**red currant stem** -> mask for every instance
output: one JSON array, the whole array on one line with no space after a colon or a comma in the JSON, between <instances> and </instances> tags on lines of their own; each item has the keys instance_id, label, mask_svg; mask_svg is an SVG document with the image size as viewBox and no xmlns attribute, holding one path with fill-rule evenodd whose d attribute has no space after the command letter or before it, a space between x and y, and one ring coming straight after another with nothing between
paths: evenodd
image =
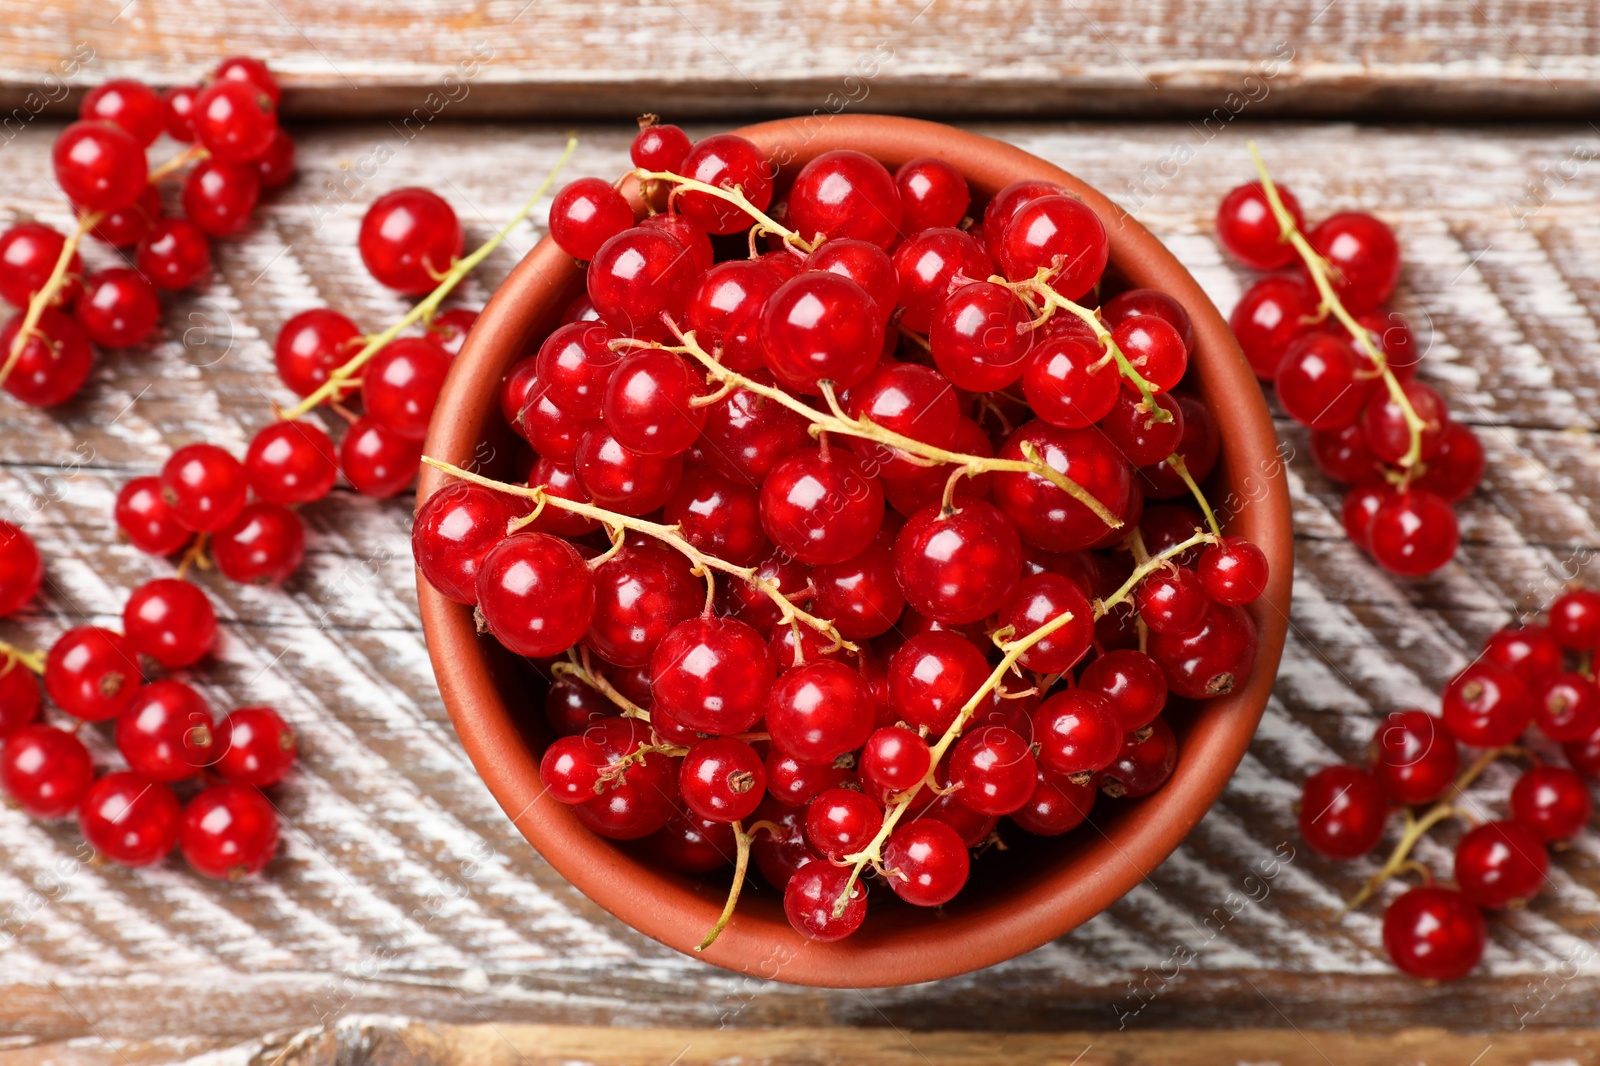
<instances>
[{"instance_id":1,"label":"red currant stem","mask_svg":"<svg viewBox=\"0 0 1600 1066\"><path fill-rule=\"evenodd\" d=\"M649 723L650 717L649 712L639 707L621 693L602 675L594 671L590 662L587 649L583 650L581 661L569 648L569 659L565 662L556 662L551 665L551 670L554 675L572 677L595 690L621 709L623 716L637 719Z\"/></svg>"},{"instance_id":2,"label":"red currant stem","mask_svg":"<svg viewBox=\"0 0 1600 1066\"><path fill-rule=\"evenodd\" d=\"M812 436L830 433L878 442L915 458L964 467L970 477L989 471L1028 472L1051 482L1090 510L1110 528L1122 528L1122 521L1084 488L1044 463L1028 443L1023 443L1024 460L991 458L939 448L887 429L864 418L851 418L841 409L828 381L821 384L832 413L822 412L774 386L766 385L727 368L697 343L694 331L683 332L668 322L683 343L675 346L626 338L612 342L613 347L652 347L690 356L707 368L708 376L720 382L731 383L790 409L810 421Z\"/></svg>"},{"instance_id":3,"label":"red currant stem","mask_svg":"<svg viewBox=\"0 0 1600 1066\"><path fill-rule=\"evenodd\" d=\"M788 229L754 206L737 185L730 189L726 189L670 172L655 172L639 169L633 172L641 182L663 181L675 186L669 198L673 199L687 191L699 192L727 202L742 211L753 220L756 235L768 234L780 237L784 242L810 253L822 240L807 241L796 231Z\"/></svg>"},{"instance_id":4,"label":"red currant stem","mask_svg":"<svg viewBox=\"0 0 1600 1066\"><path fill-rule=\"evenodd\" d=\"M1142 581L1151 574L1168 566L1171 559L1196 546L1203 544L1215 544L1221 541L1220 535L1198 530L1188 538L1163 550L1155 556L1147 556L1144 561L1138 564L1128 578L1111 596L1095 601L1095 620L1102 617L1112 608L1126 601Z\"/></svg>"},{"instance_id":5,"label":"red currant stem","mask_svg":"<svg viewBox=\"0 0 1600 1066\"><path fill-rule=\"evenodd\" d=\"M931 352L931 343L926 336L897 323L896 327L900 335L925 351Z\"/></svg>"},{"instance_id":6,"label":"red currant stem","mask_svg":"<svg viewBox=\"0 0 1600 1066\"><path fill-rule=\"evenodd\" d=\"M967 700L937 743L932 746L929 773L925 778L894 797L886 811L882 824L872 840L859 852L844 856L844 861L853 863L853 869L833 909L835 918L841 915L862 872L869 863L882 863L882 847L903 815L932 774L948 750L961 735L965 725L977 708L1004 679L1027 650L1073 620L1073 612L1062 612L1019 640L1000 642L1001 630L994 635L1004 654L1001 660L977 691Z\"/></svg>"},{"instance_id":7,"label":"red currant stem","mask_svg":"<svg viewBox=\"0 0 1600 1066\"><path fill-rule=\"evenodd\" d=\"M1512 751L1508 746L1484 751L1452 784L1448 796L1440 800L1419 819L1409 807L1404 812L1405 828L1384 866L1332 917L1336 922L1346 914L1371 898L1384 883L1407 866L1410 854L1416 844L1432 826L1449 817L1463 813L1453 804L1487 768L1494 760Z\"/></svg>"},{"instance_id":8,"label":"red currant stem","mask_svg":"<svg viewBox=\"0 0 1600 1066\"><path fill-rule=\"evenodd\" d=\"M1122 377L1135 386L1142 398L1142 410L1148 412L1152 422L1169 422L1173 415L1155 401L1155 388L1134 366L1116 343L1111 333L1100 319L1098 312L1064 298L1049 285L1047 280L1052 271L1051 267L1041 267L1033 278L1011 283L999 275L989 277L990 282L1004 286L1019 294L1032 294L1044 302L1044 310L1031 328L1042 326L1057 309L1065 310L1077 316L1092 328L1108 356L1114 359Z\"/></svg>"},{"instance_id":9,"label":"red currant stem","mask_svg":"<svg viewBox=\"0 0 1600 1066\"><path fill-rule=\"evenodd\" d=\"M5 677L13 668L19 664L37 674L43 675L45 664L45 653L41 651L26 652L4 641L0 641L0 655L4 660L4 664L0 668L0 678Z\"/></svg>"},{"instance_id":10,"label":"red currant stem","mask_svg":"<svg viewBox=\"0 0 1600 1066\"><path fill-rule=\"evenodd\" d=\"M210 533L200 532L184 552L177 567L176 576L179 580L186 580L191 566L201 570L210 570L211 564L206 553Z\"/></svg>"},{"instance_id":11,"label":"red currant stem","mask_svg":"<svg viewBox=\"0 0 1600 1066\"><path fill-rule=\"evenodd\" d=\"M1293 216L1285 206L1253 139L1247 143L1264 192L1281 229L1281 239L1290 242L1302 260L1321 298L1317 316L1324 318L1331 313L1341 323L1363 350L1384 382L1391 399L1400 407L1410 434L1410 447L1397 465L1408 470L1420 461L1423 434L1427 424L1417 413L1388 364L1386 356L1373 341L1370 333L1348 311L1333 289L1329 276L1331 264L1315 250L1296 224Z\"/></svg>"},{"instance_id":12,"label":"red currant stem","mask_svg":"<svg viewBox=\"0 0 1600 1066\"><path fill-rule=\"evenodd\" d=\"M381 333L367 337L362 347L345 363L331 372L325 382L296 405L278 414L282 420L293 420L299 418L323 403L340 398L351 385L349 381L355 373L405 329L420 321L430 322L442 302L459 283L508 237L511 231L522 222L548 191L574 153L578 142L573 136L567 140L566 148L542 183L502 229L467 256L454 261L436 288L396 322Z\"/></svg>"},{"instance_id":13,"label":"red currant stem","mask_svg":"<svg viewBox=\"0 0 1600 1066\"><path fill-rule=\"evenodd\" d=\"M752 836L757 829L764 826L771 831L776 828L767 822L756 823L748 833L743 828L740 821L736 820L731 823L736 845L736 863L730 890L723 909L716 923L696 947L697 952L703 951L712 945L732 918L747 873Z\"/></svg>"},{"instance_id":14,"label":"red currant stem","mask_svg":"<svg viewBox=\"0 0 1600 1066\"><path fill-rule=\"evenodd\" d=\"M209 151L198 145L192 145L149 172L148 184L156 184L192 163L211 157Z\"/></svg>"},{"instance_id":15,"label":"red currant stem","mask_svg":"<svg viewBox=\"0 0 1600 1066\"><path fill-rule=\"evenodd\" d=\"M957 487L962 478L967 477L967 470L962 467L957 467L951 473L946 481L941 500L941 514L948 515L955 513L954 496Z\"/></svg>"},{"instance_id":16,"label":"red currant stem","mask_svg":"<svg viewBox=\"0 0 1600 1066\"><path fill-rule=\"evenodd\" d=\"M1188 470L1185 460L1180 454L1174 453L1167 457L1166 461L1171 469L1178 474L1196 500L1203 513L1210 528L1219 539L1222 535L1222 531L1216 517L1203 492Z\"/></svg>"},{"instance_id":17,"label":"red currant stem","mask_svg":"<svg viewBox=\"0 0 1600 1066\"><path fill-rule=\"evenodd\" d=\"M424 455L423 462L451 476L499 491L533 500L540 504L583 516L610 527L634 530L661 541L674 548L694 563L697 574L715 570L743 580L769 597L780 610L780 622L798 621L830 638L836 647L858 652L859 648L842 637L831 622L800 609L781 592L775 582L760 576L755 566L741 566L701 552L682 537L677 525L663 525L546 493L543 488L500 482ZM515 520L508 531L525 524L525 520Z\"/></svg>"},{"instance_id":18,"label":"red currant stem","mask_svg":"<svg viewBox=\"0 0 1600 1066\"><path fill-rule=\"evenodd\" d=\"M618 788L624 783L627 770L646 761L649 755L658 753L671 757L681 757L688 754L688 749L674 744L661 742L657 736L652 741L640 743L636 749L601 770L593 787L595 795L603 795L607 788Z\"/></svg>"},{"instance_id":19,"label":"red currant stem","mask_svg":"<svg viewBox=\"0 0 1600 1066\"><path fill-rule=\"evenodd\" d=\"M36 335L39 320L68 280L71 261L83 237L106 216L102 213L92 213L80 217L74 231L67 236L49 277L29 301L22 323L13 340L5 361L0 367L0 385L4 384L29 341Z\"/></svg>"}]
</instances>

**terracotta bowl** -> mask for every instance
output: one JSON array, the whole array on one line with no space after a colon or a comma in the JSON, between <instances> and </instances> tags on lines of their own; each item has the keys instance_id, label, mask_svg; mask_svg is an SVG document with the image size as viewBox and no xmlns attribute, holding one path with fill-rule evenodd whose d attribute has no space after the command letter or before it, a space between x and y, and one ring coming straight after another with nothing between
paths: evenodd
<instances>
[{"instance_id":1,"label":"terracotta bowl","mask_svg":"<svg viewBox=\"0 0 1600 1066\"><path fill-rule=\"evenodd\" d=\"M1158 288L1180 300L1193 319L1197 342L1189 376L1223 427L1221 458L1207 485L1210 500L1227 509L1229 530L1251 538L1271 560L1271 585L1253 609L1261 646L1250 682L1224 698L1168 711L1181 745L1177 770L1163 789L1140 801L1101 799L1087 825L1059 839L1029 841L974 864L974 882L940 913L878 900L858 934L832 945L807 941L788 926L779 895L752 878L731 924L711 949L696 957L745 974L805 985L847 987L898 985L947 977L1001 962L1063 935L1109 906L1168 856L1214 803L1246 750L1268 699L1284 644L1292 569L1290 512L1273 428L1259 388L1223 318L1181 264L1144 227L1075 176L1009 145L941 125L882 116L840 116L821 122L785 119L740 129L790 177L808 160L830 149L860 149L892 168L914 157L936 154L966 174L978 206L1012 180L1052 180L1079 196L1100 215L1109 233L1112 266L1135 286ZM586 895L636 930L688 954L719 915L730 873L695 879L654 866L584 828L566 807L543 796L538 764L546 742L538 676L489 637L475 634L471 609L447 600L418 578L422 621L443 700L471 760L516 826L547 861ZM581 284L580 268L547 237L513 271L480 316L443 388L425 454L493 473L512 443L498 408L498 386L507 369L549 331ZM425 467L418 500L441 487L443 475Z\"/></svg>"}]
</instances>

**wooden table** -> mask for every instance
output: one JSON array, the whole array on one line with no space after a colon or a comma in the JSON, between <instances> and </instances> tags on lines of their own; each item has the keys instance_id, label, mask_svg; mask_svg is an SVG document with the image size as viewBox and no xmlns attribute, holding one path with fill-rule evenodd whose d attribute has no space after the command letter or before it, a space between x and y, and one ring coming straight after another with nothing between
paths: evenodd
<instances>
[{"instance_id":1,"label":"wooden table","mask_svg":"<svg viewBox=\"0 0 1600 1066\"><path fill-rule=\"evenodd\" d=\"M573 175L625 169L628 126L614 114L647 103L672 115L730 110L807 111L879 33L897 52L858 109L1041 111L1049 119L965 124L1062 164L1120 199L1171 246L1226 311L1249 279L1223 260L1209 223L1219 196L1251 173L1244 143L1252 136L1313 217L1350 206L1376 211L1399 230L1407 266L1397 301L1430 348L1421 373L1483 437L1491 467L1484 489L1460 507L1464 544L1456 563L1421 583L1387 579L1347 542L1338 523L1339 492L1310 465L1303 431L1284 420L1298 535L1293 632L1266 721L1228 791L1185 845L1122 902L1063 940L987 972L908 989L823 992L741 979L680 956L634 933L569 888L516 834L471 769L439 703L417 619L407 536L411 501L372 502L342 490L308 510L308 563L284 589L247 589L204 574L227 631L216 658L191 677L220 710L252 701L278 705L302 734L302 766L273 796L287 819L284 847L265 877L233 886L202 881L174 862L138 872L78 859L78 829L0 809L0 966L0 1064L204 1061L669 1062L958 1062L1001 1055L1019 1062L1446 1062L1595 1061L1600 845L1592 834L1553 858L1550 889L1525 910L1493 918L1486 962L1469 980L1434 988L1396 976L1382 955L1373 907L1333 924L1328 915L1375 867L1320 861L1300 844L1292 808L1309 769L1359 754L1381 712L1426 706L1487 633L1521 612L1536 612L1577 572L1599 578L1596 358L1600 358L1600 131L1573 114L1600 99L1599 16L1589 3L1541 3L1531 25L1509 4L1387 5L1357 0L1255 18L1198 46L1184 28L1219 24L1227 3L1039 4L1003 17L990 4L947 2L802 17L788 48L772 40L770 5L662 5L637 10L559 3L522 6L419 4L380 17L307 4L135 4L32 4L0 30L0 104L17 108L79 40L95 51L72 84L122 74L181 81L227 50L261 49L287 72L291 115L407 114L479 38L496 50L458 112L497 116L490 125L350 119L296 128L301 173L241 238L217 245L218 279L169 301L158 343L104 357L80 399L48 414L0 403L0 514L23 522L47 556L49 586L35 610L0 624L0 639L43 645L68 624L115 623L129 590L172 567L117 543L108 513L116 488L188 441L213 440L238 450L286 395L271 372L271 339L289 314L327 303L375 330L405 310L363 272L353 242L364 205L387 188L426 183L455 203L473 243L489 235L554 159L568 129L537 114L605 111L612 120L582 127ZM60 110L15 125L0 156L0 218L69 222L49 175ZM1258 111L1455 112L1451 125L1203 119L1274 38L1300 42ZM541 229L528 224L461 291L461 303L479 306ZM1184 117L1073 122L1077 102L1125 112L1152 106L1141 70ZM1229 903L1256 862L1281 847L1295 855L1258 903ZM1497 769L1474 796L1491 817L1511 775ZM1547 122L1491 125L1458 108L1482 106ZM1447 873L1448 848L1430 841L1421 857ZM749 67L764 86L747 94L729 70Z\"/></svg>"}]
</instances>

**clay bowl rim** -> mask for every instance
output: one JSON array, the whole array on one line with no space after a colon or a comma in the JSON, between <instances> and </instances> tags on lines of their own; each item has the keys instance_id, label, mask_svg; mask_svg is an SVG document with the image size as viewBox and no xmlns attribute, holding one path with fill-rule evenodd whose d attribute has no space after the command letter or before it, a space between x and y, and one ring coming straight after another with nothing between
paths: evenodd
<instances>
[{"instance_id":1,"label":"clay bowl rim","mask_svg":"<svg viewBox=\"0 0 1600 1066\"><path fill-rule=\"evenodd\" d=\"M1247 749L1270 695L1286 634L1292 569L1291 522L1278 441L1259 387L1223 318L1184 267L1156 238L1102 194L1069 173L1010 145L936 123L871 114L765 122L735 131L750 139L789 176L809 159L834 148L862 150L892 167L918 156L939 155L966 173L980 202L1011 181L1034 177L1060 183L1096 211L1107 226L1113 265L1134 285L1161 288L1189 309L1197 336L1191 379L1227 431L1209 493L1214 505L1231 500L1228 530L1250 537L1268 555L1270 587L1251 609L1260 631L1257 664L1245 687L1199 706L1180 730L1179 767L1161 791L1112 812L1102 803L1091 817L1098 835L1079 829L1064 839L1064 851L1027 879L971 902L960 897L939 916L905 906L877 910L855 936L831 945L808 941L790 929L773 894L746 892L734 919L711 950L693 951L721 908L727 881L712 884L663 870L587 831L565 807L542 796L538 774L537 713L513 713L500 686L517 684L513 658L474 630L471 609L444 598L417 576L422 623L442 697L470 760L519 831L578 890L632 928L693 957L752 976L823 988L892 986L950 977L1008 960L1068 932L1114 903L1171 853L1218 798ZM471 463L500 420L497 384L539 330L553 327L582 274L547 236L519 263L482 312L444 385L424 453L458 464ZM418 487L419 506L446 478L425 466Z\"/></svg>"}]
</instances>

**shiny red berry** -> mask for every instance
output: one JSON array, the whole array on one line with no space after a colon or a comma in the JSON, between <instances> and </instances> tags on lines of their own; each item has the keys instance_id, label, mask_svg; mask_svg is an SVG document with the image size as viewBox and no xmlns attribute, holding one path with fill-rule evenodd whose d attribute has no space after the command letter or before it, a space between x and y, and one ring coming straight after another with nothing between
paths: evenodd
<instances>
[{"instance_id":1,"label":"shiny red berry","mask_svg":"<svg viewBox=\"0 0 1600 1066\"><path fill-rule=\"evenodd\" d=\"M634 213L622 194L602 179L590 177L571 181L557 193L552 202L549 217L549 233L563 251L579 260L591 260L606 241L634 224Z\"/></svg>"},{"instance_id":2,"label":"shiny red berry","mask_svg":"<svg viewBox=\"0 0 1600 1066\"><path fill-rule=\"evenodd\" d=\"M216 616L209 597L198 587L186 581L174 579L153 579L134 589L123 611L123 627L127 642L139 653L149 656L168 669L176 669L192 665L211 651L216 632Z\"/></svg>"},{"instance_id":3,"label":"shiny red berry","mask_svg":"<svg viewBox=\"0 0 1600 1066\"><path fill-rule=\"evenodd\" d=\"M566 541L541 533L521 533L503 540L483 560L476 579L478 605L488 630L513 653L533 657L551 656L569 649L588 629L595 610L595 582L584 559Z\"/></svg>"},{"instance_id":4,"label":"shiny red berry","mask_svg":"<svg viewBox=\"0 0 1600 1066\"><path fill-rule=\"evenodd\" d=\"M76 122L66 127L57 137L52 150L52 158L56 180L70 201L85 212L108 212L127 207L135 202L145 190L148 171L143 145L124 129L109 122L91 120Z\"/></svg>"},{"instance_id":5,"label":"shiny red berry","mask_svg":"<svg viewBox=\"0 0 1600 1066\"><path fill-rule=\"evenodd\" d=\"M284 384L301 397L308 396L327 381L331 372L347 361L360 347L361 331L348 317L326 308L316 308L295 314L280 330L275 345L275 363L277 371Z\"/></svg>"},{"instance_id":6,"label":"shiny red berry","mask_svg":"<svg viewBox=\"0 0 1600 1066\"><path fill-rule=\"evenodd\" d=\"M983 501L966 500L950 515L932 505L910 518L894 542L895 573L908 602L920 612L939 621L954 624L975 622L998 610L1019 579L1021 566L1021 544L1014 525L999 509Z\"/></svg>"},{"instance_id":7,"label":"shiny red berry","mask_svg":"<svg viewBox=\"0 0 1600 1066\"><path fill-rule=\"evenodd\" d=\"M1579 774L1565 767L1544 765L1531 768L1519 777L1510 793L1510 813L1514 820L1531 830L1541 841L1550 842L1573 838L1588 825L1592 811L1592 803L1587 786Z\"/></svg>"},{"instance_id":8,"label":"shiny red berry","mask_svg":"<svg viewBox=\"0 0 1600 1066\"><path fill-rule=\"evenodd\" d=\"M355 491L370 497L383 498L394 496L412 484L419 470L422 447L422 441L397 436L368 418L360 418L347 429L339 443L339 466Z\"/></svg>"},{"instance_id":9,"label":"shiny red berry","mask_svg":"<svg viewBox=\"0 0 1600 1066\"><path fill-rule=\"evenodd\" d=\"M424 578L437 590L456 602L471 604L477 603L476 578L485 556L507 536L508 524L520 514L509 495L466 482L453 482L433 494L420 506L412 527L412 554Z\"/></svg>"},{"instance_id":10,"label":"shiny red berry","mask_svg":"<svg viewBox=\"0 0 1600 1066\"><path fill-rule=\"evenodd\" d=\"M680 163L682 176L726 190L737 188L756 209L765 210L771 203L773 187L770 166L753 143L735 134L716 134L696 142ZM676 209L712 234L732 234L746 229L755 223L745 211L722 199L693 191L685 191L675 199Z\"/></svg>"},{"instance_id":11,"label":"shiny red berry","mask_svg":"<svg viewBox=\"0 0 1600 1066\"><path fill-rule=\"evenodd\" d=\"M1389 714L1379 723L1369 749L1373 773L1381 788L1397 803L1411 805L1429 803L1439 798L1453 782L1459 762L1459 752L1454 738L1446 731L1440 718L1417 709L1408 709Z\"/></svg>"},{"instance_id":12,"label":"shiny red berry","mask_svg":"<svg viewBox=\"0 0 1600 1066\"><path fill-rule=\"evenodd\" d=\"M154 286L138 272L123 268L109 268L90 275L85 279L83 292L74 305L74 315L91 341L103 347L118 348L137 344L150 337L160 316L160 305Z\"/></svg>"},{"instance_id":13,"label":"shiny red berry","mask_svg":"<svg viewBox=\"0 0 1600 1066\"><path fill-rule=\"evenodd\" d=\"M901 899L918 906L940 906L952 900L966 884L970 869L970 861L965 843L952 827L934 818L921 818L894 829L884 846L883 861L889 886Z\"/></svg>"},{"instance_id":14,"label":"shiny red berry","mask_svg":"<svg viewBox=\"0 0 1600 1066\"><path fill-rule=\"evenodd\" d=\"M790 669L771 688L765 715L774 746L799 761L814 764L829 763L841 755L859 749L873 729L875 714L873 698L867 683L857 671L839 662L819 659Z\"/></svg>"},{"instance_id":15,"label":"shiny red berry","mask_svg":"<svg viewBox=\"0 0 1600 1066\"><path fill-rule=\"evenodd\" d=\"M45 687L52 700L65 712L87 721L102 721L115 717L131 700L141 680L136 651L124 637L109 630L92 626L82 626L67 631L53 644L47 657L44 675Z\"/></svg>"},{"instance_id":16,"label":"shiny red berry","mask_svg":"<svg viewBox=\"0 0 1600 1066\"><path fill-rule=\"evenodd\" d=\"M1443 726L1459 742L1473 747L1494 748L1513 743L1526 731L1534 716L1535 702L1533 695L1515 673L1479 660L1469 665L1456 675L1445 688L1442 698L1441 715Z\"/></svg>"},{"instance_id":17,"label":"shiny red berry","mask_svg":"<svg viewBox=\"0 0 1600 1066\"><path fill-rule=\"evenodd\" d=\"M256 496L266 502L287 506L315 501L327 495L337 478L338 466L336 450L326 432L309 420L276 421L257 433L250 443L243 463L248 481Z\"/></svg>"},{"instance_id":18,"label":"shiny red berry","mask_svg":"<svg viewBox=\"0 0 1600 1066\"><path fill-rule=\"evenodd\" d=\"M178 843L190 867L205 876L232 881L260 872L276 853L279 839L278 818L272 805L256 788L229 783L208 787L184 807Z\"/></svg>"},{"instance_id":19,"label":"shiny red berry","mask_svg":"<svg viewBox=\"0 0 1600 1066\"><path fill-rule=\"evenodd\" d=\"M1499 909L1522 905L1534 897L1543 885L1548 869L1548 855L1544 843L1531 829L1516 821L1498 821L1483 824L1472 829L1457 843L1453 875L1463 895L1482 908Z\"/></svg>"},{"instance_id":20,"label":"shiny red berry","mask_svg":"<svg viewBox=\"0 0 1600 1066\"><path fill-rule=\"evenodd\" d=\"M1301 834L1311 848L1319 854L1336 859L1353 859L1373 851L1381 838L1390 808L1390 801L1372 774L1355 766L1337 765L1323 768L1308 778L1303 787L1298 817Z\"/></svg>"},{"instance_id":21,"label":"shiny red berry","mask_svg":"<svg viewBox=\"0 0 1600 1066\"><path fill-rule=\"evenodd\" d=\"M1175 735L1164 719L1158 718L1150 724L1148 735L1143 730L1125 735L1120 752L1099 777L1101 790L1113 798L1138 798L1153 793L1169 779L1177 763L1178 750Z\"/></svg>"},{"instance_id":22,"label":"shiny red berry","mask_svg":"<svg viewBox=\"0 0 1600 1066\"><path fill-rule=\"evenodd\" d=\"M464 250L464 234L453 208L437 194L424 188L408 187L392 191L374 201L363 218L358 240L361 259L376 281L405 295L421 295L432 291Z\"/></svg>"},{"instance_id":23,"label":"shiny red berry","mask_svg":"<svg viewBox=\"0 0 1600 1066\"><path fill-rule=\"evenodd\" d=\"M207 703L191 686L175 680L165 679L142 685L118 716L115 729L116 745L131 769L154 781L173 782L193 776L215 760L215 722Z\"/></svg>"},{"instance_id":24,"label":"shiny red berry","mask_svg":"<svg viewBox=\"0 0 1600 1066\"><path fill-rule=\"evenodd\" d=\"M94 768L87 749L74 733L41 724L23 726L6 737L0 751L0 789L30 815L39 818L61 818L75 811L91 783Z\"/></svg>"},{"instance_id":25,"label":"shiny red berry","mask_svg":"<svg viewBox=\"0 0 1600 1066\"><path fill-rule=\"evenodd\" d=\"M169 290L183 289L196 284L209 274L211 267L210 242L201 229L186 219L160 218L154 222L145 237L139 242L136 254L136 267L159 288Z\"/></svg>"},{"instance_id":26,"label":"shiny red berry","mask_svg":"<svg viewBox=\"0 0 1600 1066\"><path fill-rule=\"evenodd\" d=\"M131 772L118 772L105 775L90 785L80 804L78 818L83 837L98 853L123 866L138 867L157 863L170 852L178 840L181 811L177 798L168 786Z\"/></svg>"},{"instance_id":27,"label":"shiny red berry","mask_svg":"<svg viewBox=\"0 0 1600 1066\"><path fill-rule=\"evenodd\" d=\"M791 873L784 887L784 910L792 926L809 939L825 942L840 940L854 933L864 920L866 912L866 886L858 880L844 896L852 871L847 867L836 867L824 862L810 862ZM834 914L835 906L842 896L847 904L837 918Z\"/></svg>"},{"instance_id":28,"label":"shiny red berry","mask_svg":"<svg viewBox=\"0 0 1600 1066\"><path fill-rule=\"evenodd\" d=\"M1574 589L1566 592L1552 603L1548 612L1550 633L1557 643L1564 648L1579 651L1590 651L1600 648L1600 591L1585 589Z\"/></svg>"},{"instance_id":29,"label":"shiny red berry","mask_svg":"<svg viewBox=\"0 0 1600 1066\"><path fill-rule=\"evenodd\" d=\"M1472 970L1481 958L1486 940L1485 922L1480 908L1459 891L1431 885L1412 889L1390 904L1384 915L1382 937L1386 951L1399 970L1418 979L1443 981L1459 979Z\"/></svg>"},{"instance_id":30,"label":"shiny red berry","mask_svg":"<svg viewBox=\"0 0 1600 1066\"><path fill-rule=\"evenodd\" d=\"M933 157L921 157L902 164L895 172L894 179L902 205L902 231L910 235L929 228L958 226L965 216L970 203L970 191L964 175L950 163Z\"/></svg>"},{"instance_id":31,"label":"shiny red berry","mask_svg":"<svg viewBox=\"0 0 1600 1066\"><path fill-rule=\"evenodd\" d=\"M257 787L266 787L275 784L283 778L297 757L297 736L273 707L260 706L239 708L227 715L217 728L213 749L215 758L210 768L230 782Z\"/></svg>"},{"instance_id":32,"label":"shiny red berry","mask_svg":"<svg viewBox=\"0 0 1600 1066\"><path fill-rule=\"evenodd\" d=\"M1219 240L1227 251L1244 265L1254 270L1267 271L1279 269L1299 259L1295 247L1283 237L1281 226L1260 182L1252 182L1235 187L1223 199L1217 212L1216 225ZM1296 198L1286 187L1278 186L1277 191L1283 205L1291 215L1296 229L1303 231L1305 227L1304 215Z\"/></svg>"},{"instance_id":33,"label":"shiny red berry","mask_svg":"<svg viewBox=\"0 0 1600 1066\"><path fill-rule=\"evenodd\" d=\"M215 160L230 164L242 164L259 158L270 148L277 125L276 105L273 97L251 82L231 78L214 81L195 96L189 118L197 143L206 149Z\"/></svg>"}]
</instances>

